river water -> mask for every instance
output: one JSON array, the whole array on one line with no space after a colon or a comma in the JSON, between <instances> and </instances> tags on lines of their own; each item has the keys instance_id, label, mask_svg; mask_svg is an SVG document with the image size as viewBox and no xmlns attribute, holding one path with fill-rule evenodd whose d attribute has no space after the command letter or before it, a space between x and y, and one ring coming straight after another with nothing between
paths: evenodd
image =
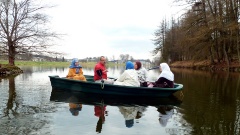
<instances>
[{"instance_id":1,"label":"river water","mask_svg":"<svg viewBox=\"0 0 240 135\"><path fill-rule=\"evenodd\" d=\"M102 101L95 104L98 97L93 96L87 99L85 95L70 93L53 92L48 75L53 75L66 76L68 69L67 67L29 67L23 66L24 73L14 77L1 78L0 85L0 135L67 135L65 134L73 135L77 134L92 135L96 134L109 135L111 134L116 135L165 135L174 134L181 135L185 134L190 135L236 135L240 134L240 73L218 72L210 72L181 69L172 69L175 75L175 82L180 83L184 85L182 92L175 93L173 97L165 99L157 99L156 101L151 99L141 99L137 98L133 99L128 98L124 99L112 99L109 97ZM117 77L124 71L124 67L114 67L109 69L108 75L111 77ZM158 69L149 71L151 80L155 80L159 74ZM83 68L84 74L93 75L92 68ZM83 103L75 102L83 100ZM140 104L146 102L145 104Z\"/></svg>"}]
</instances>

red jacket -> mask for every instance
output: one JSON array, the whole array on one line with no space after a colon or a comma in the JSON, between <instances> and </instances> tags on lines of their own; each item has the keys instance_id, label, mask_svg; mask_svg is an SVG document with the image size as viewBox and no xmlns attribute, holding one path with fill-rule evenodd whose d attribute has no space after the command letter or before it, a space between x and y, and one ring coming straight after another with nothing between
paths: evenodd
<instances>
[{"instance_id":1,"label":"red jacket","mask_svg":"<svg viewBox=\"0 0 240 135\"><path fill-rule=\"evenodd\" d=\"M97 63L94 69L94 80L97 81L95 80L100 80L101 78L97 73L96 71L98 70L102 70L102 77L103 79L107 79L107 72L103 72L106 71L106 68L103 64L99 62L100 63Z\"/></svg>"}]
</instances>

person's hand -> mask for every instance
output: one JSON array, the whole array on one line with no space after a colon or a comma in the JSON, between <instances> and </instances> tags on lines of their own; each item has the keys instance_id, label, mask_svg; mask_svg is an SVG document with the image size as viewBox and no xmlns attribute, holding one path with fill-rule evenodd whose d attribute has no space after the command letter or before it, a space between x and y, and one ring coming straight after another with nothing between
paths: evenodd
<instances>
[{"instance_id":1,"label":"person's hand","mask_svg":"<svg viewBox=\"0 0 240 135\"><path fill-rule=\"evenodd\" d=\"M103 72L108 72L108 70L104 70Z\"/></svg>"},{"instance_id":2,"label":"person's hand","mask_svg":"<svg viewBox=\"0 0 240 135\"><path fill-rule=\"evenodd\" d=\"M147 86L151 88L153 87L153 84L151 83Z\"/></svg>"}]
</instances>

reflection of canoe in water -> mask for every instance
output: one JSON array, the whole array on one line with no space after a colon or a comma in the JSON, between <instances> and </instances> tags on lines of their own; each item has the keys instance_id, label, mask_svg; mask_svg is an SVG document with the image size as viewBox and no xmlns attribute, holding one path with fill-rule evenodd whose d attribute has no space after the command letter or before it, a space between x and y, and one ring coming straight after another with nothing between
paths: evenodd
<instances>
[{"instance_id":1,"label":"reflection of canoe in water","mask_svg":"<svg viewBox=\"0 0 240 135\"><path fill-rule=\"evenodd\" d=\"M181 104L181 101L177 98L175 96L165 97L150 97L143 97L129 96L105 95L91 93L75 92L66 92L61 90L53 89L51 95L50 100L53 101L58 102L75 103L79 103L93 105L98 105L102 104L103 101L105 105L120 106L118 105L130 106L134 105L149 106L170 105L176 105L176 106Z\"/></svg>"},{"instance_id":2,"label":"reflection of canoe in water","mask_svg":"<svg viewBox=\"0 0 240 135\"><path fill-rule=\"evenodd\" d=\"M93 76L85 75L87 82L75 80L64 78L62 78L58 76L49 76L51 82L52 88L62 89L65 91L72 91L90 93L102 94L115 95L133 96L150 97L167 97L178 91L182 90L183 86L182 84L175 84L174 88L154 88L142 87L124 86L107 84L99 83L95 83L93 80Z\"/></svg>"}]
</instances>

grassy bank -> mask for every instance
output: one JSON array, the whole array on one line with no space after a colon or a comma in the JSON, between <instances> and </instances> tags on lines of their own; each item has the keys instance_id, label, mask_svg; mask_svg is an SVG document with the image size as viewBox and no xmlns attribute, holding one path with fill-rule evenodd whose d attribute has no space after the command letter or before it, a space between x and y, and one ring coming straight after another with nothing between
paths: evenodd
<instances>
[{"instance_id":1,"label":"grassy bank","mask_svg":"<svg viewBox=\"0 0 240 135\"><path fill-rule=\"evenodd\" d=\"M8 61L6 61L0 60L0 76L6 76L18 74L24 72L18 67L23 66L38 66L55 67L69 67L70 63L71 62L50 62L46 61L42 62L28 61L15 61L15 66L8 65ZM93 68L95 66L96 62L80 62L80 65L84 67L89 67ZM111 63L107 63L107 66L112 67L110 66L114 66L117 64ZM119 64L121 66L125 64Z\"/></svg>"},{"instance_id":2,"label":"grassy bank","mask_svg":"<svg viewBox=\"0 0 240 135\"><path fill-rule=\"evenodd\" d=\"M60 66L67 67L70 65L70 62L52 62L46 61L42 62L30 61L15 61L15 66L51 66L56 67ZM91 67L95 66L96 62L80 62L80 65L86 67ZM8 61L0 60L0 64L5 65L3 64L8 64ZM107 63L108 66L112 66L116 64L113 63ZM124 64L119 64L122 65Z\"/></svg>"},{"instance_id":3,"label":"grassy bank","mask_svg":"<svg viewBox=\"0 0 240 135\"><path fill-rule=\"evenodd\" d=\"M65 66L69 65L69 62L42 62L28 61L15 61L15 66ZM8 61L2 61L1 59L0 64L8 64Z\"/></svg>"}]
</instances>

